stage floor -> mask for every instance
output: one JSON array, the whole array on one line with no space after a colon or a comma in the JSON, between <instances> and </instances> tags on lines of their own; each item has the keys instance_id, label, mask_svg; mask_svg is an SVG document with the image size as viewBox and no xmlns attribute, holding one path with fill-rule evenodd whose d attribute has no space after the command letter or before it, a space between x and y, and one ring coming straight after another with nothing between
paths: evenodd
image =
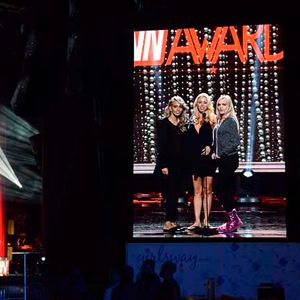
<instances>
[{"instance_id":1,"label":"stage floor","mask_svg":"<svg viewBox=\"0 0 300 300\"><path fill-rule=\"evenodd\" d=\"M224 238L259 239L284 239L287 237L286 228L286 209L284 205L267 205L259 203L260 204L237 204L238 213L244 224L235 233L227 234L219 234L213 231L201 233L196 233L185 229L192 224L194 220L192 205L182 205L178 210L178 222L184 229L173 234L163 232L164 213L161 207L151 207L151 205L145 207L139 206L135 206L134 211L133 238L149 239L166 238L189 238L193 239L212 238L220 239ZM225 219L224 211L218 208L212 208L209 221L211 228L216 227L224 223Z\"/></svg>"}]
</instances>

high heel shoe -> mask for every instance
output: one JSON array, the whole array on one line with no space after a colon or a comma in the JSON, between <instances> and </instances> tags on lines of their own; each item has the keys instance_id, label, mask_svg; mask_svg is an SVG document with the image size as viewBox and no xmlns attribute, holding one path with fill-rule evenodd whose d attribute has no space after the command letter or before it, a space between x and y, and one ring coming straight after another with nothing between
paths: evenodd
<instances>
[{"instance_id":1,"label":"high heel shoe","mask_svg":"<svg viewBox=\"0 0 300 300\"><path fill-rule=\"evenodd\" d=\"M180 231L181 230L184 228L179 224L177 224L173 222L171 223L173 227L174 229L175 227L175 229Z\"/></svg>"},{"instance_id":2,"label":"high heel shoe","mask_svg":"<svg viewBox=\"0 0 300 300\"><path fill-rule=\"evenodd\" d=\"M202 227L200 223L200 225L192 224L191 226L187 227L188 230L193 231L197 230Z\"/></svg>"}]
</instances>

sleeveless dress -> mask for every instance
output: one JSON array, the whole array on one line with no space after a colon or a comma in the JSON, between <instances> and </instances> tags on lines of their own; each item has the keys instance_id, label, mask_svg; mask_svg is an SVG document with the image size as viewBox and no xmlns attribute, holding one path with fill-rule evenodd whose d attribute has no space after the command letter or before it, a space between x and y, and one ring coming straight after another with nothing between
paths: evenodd
<instances>
[{"instance_id":1,"label":"sleeveless dress","mask_svg":"<svg viewBox=\"0 0 300 300\"><path fill-rule=\"evenodd\" d=\"M187 155L189 173L197 178L198 177L214 176L216 169L216 162L211 157L211 152L207 155L202 154L203 149L207 146L212 146L213 138L213 131L210 124L208 122L204 122L200 128L198 133L193 123L189 124L187 133L186 138L186 157Z\"/></svg>"}]
</instances>

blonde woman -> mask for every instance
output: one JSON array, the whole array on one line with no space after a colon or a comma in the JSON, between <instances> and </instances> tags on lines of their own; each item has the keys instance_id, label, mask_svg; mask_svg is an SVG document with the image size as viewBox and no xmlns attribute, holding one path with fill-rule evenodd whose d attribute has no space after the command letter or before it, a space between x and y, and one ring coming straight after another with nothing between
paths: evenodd
<instances>
[{"instance_id":1,"label":"blonde woman","mask_svg":"<svg viewBox=\"0 0 300 300\"><path fill-rule=\"evenodd\" d=\"M169 101L165 109L165 118L157 122L157 159L154 173L158 175L162 178L163 188L163 192L165 200L165 220L163 230L166 234L178 230L180 226L176 224L177 218L178 199L183 191L184 161L184 135L186 134L187 110L187 106L184 101L180 96L174 96Z\"/></svg>"},{"instance_id":2,"label":"blonde woman","mask_svg":"<svg viewBox=\"0 0 300 300\"><path fill-rule=\"evenodd\" d=\"M238 168L239 162L238 149L240 144L239 127L238 122L231 98L229 95L221 95L218 99L216 104L217 124L214 131L214 150L212 157L217 163L219 173L218 188L218 197L225 210L227 222L217 228L220 233L229 233L234 231L243 224L237 213L235 206L234 198L235 178L234 174L236 169Z\"/></svg>"},{"instance_id":3,"label":"blonde woman","mask_svg":"<svg viewBox=\"0 0 300 300\"><path fill-rule=\"evenodd\" d=\"M194 102L192 120L188 127L187 138L187 153L189 164L189 172L192 176L192 180L194 193L193 201L195 221L192 225L188 227L188 230L196 230L203 226L205 227L209 227L209 218L212 202L212 189L213 179L216 169L215 161L211 157L211 150L213 139L213 129L216 124L216 115L215 115L211 99L209 95L205 93L201 93L196 98ZM201 224L201 214L203 208L204 218Z\"/></svg>"}]
</instances>

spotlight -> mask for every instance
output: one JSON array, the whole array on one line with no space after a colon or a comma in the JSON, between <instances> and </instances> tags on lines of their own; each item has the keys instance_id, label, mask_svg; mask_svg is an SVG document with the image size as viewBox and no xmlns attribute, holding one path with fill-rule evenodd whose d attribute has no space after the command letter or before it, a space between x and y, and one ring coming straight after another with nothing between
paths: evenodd
<instances>
[{"instance_id":1,"label":"spotlight","mask_svg":"<svg viewBox=\"0 0 300 300\"><path fill-rule=\"evenodd\" d=\"M245 168L241 173L242 175L240 179L240 185L242 192L240 198L238 199L238 203L248 204L252 204L259 203L259 201L257 197L256 196L257 185L256 178L254 171L250 168Z\"/></svg>"},{"instance_id":2,"label":"spotlight","mask_svg":"<svg viewBox=\"0 0 300 300\"><path fill-rule=\"evenodd\" d=\"M254 174L254 173L252 169L245 169L242 171L242 175L246 177L247 178L249 178L253 176Z\"/></svg>"},{"instance_id":3,"label":"spotlight","mask_svg":"<svg viewBox=\"0 0 300 300\"><path fill-rule=\"evenodd\" d=\"M14 172L14 171L11 166L3 151L0 146L0 175L4 176L5 177L15 184L20 188L22 188L22 185L17 177Z\"/></svg>"}]
</instances>

